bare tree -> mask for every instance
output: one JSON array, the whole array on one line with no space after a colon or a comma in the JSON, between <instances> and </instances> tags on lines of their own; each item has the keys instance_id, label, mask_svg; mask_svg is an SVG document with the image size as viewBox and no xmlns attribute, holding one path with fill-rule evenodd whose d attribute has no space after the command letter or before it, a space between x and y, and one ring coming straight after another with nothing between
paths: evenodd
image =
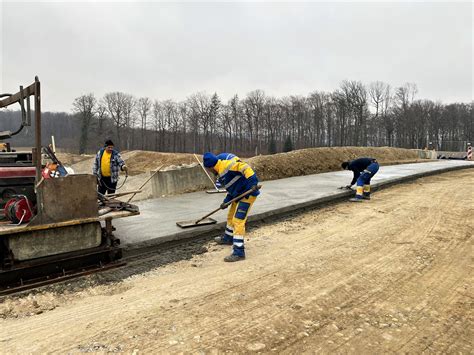
<instances>
[{"instance_id":1,"label":"bare tree","mask_svg":"<svg viewBox=\"0 0 474 355\"><path fill-rule=\"evenodd\" d=\"M247 124L250 141L251 148L257 152L261 152L260 141L259 142L260 137L261 121L262 119L265 101L265 93L261 90L255 90L247 94L247 95L243 103L245 112L245 119Z\"/></svg>"},{"instance_id":2,"label":"bare tree","mask_svg":"<svg viewBox=\"0 0 474 355\"><path fill-rule=\"evenodd\" d=\"M189 109L188 105L186 101L185 101L178 103L179 126L180 124L181 130L181 151L183 152L187 151L187 135L188 121Z\"/></svg>"},{"instance_id":3,"label":"bare tree","mask_svg":"<svg viewBox=\"0 0 474 355\"><path fill-rule=\"evenodd\" d=\"M73 103L73 112L75 112L81 122L81 130L79 144L79 154L84 154L88 143L89 130L94 118L94 112L96 107L97 101L95 98L93 92L76 98Z\"/></svg>"},{"instance_id":4,"label":"bare tree","mask_svg":"<svg viewBox=\"0 0 474 355\"><path fill-rule=\"evenodd\" d=\"M200 150L198 142L199 142L198 134L201 129L204 140L203 148L205 150L211 150L211 143L210 139L211 127L211 117L210 113L211 107L211 97L207 94L201 92L196 94L195 94L188 98L188 102L191 110L190 118L194 136L194 145L197 150Z\"/></svg>"},{"instance_id":5,"label":"bare tree","mask_svg":"<svg viewBox=\"0 0 474 355\"><path fill-rule=\"evenodd\" d=\"M466 142L474 139L472 113L473 103L454 103L447 105L429 100L415 100L417 89L415 84L408 83L393 90L388 84L377 81L366 86L359 81L346 80L333 92L313 92L306 96L291 95L279 98L266 96L262 90L251 91L241 102L236 94L224 106L217 94L195 93L180 104L172 100L154 101L148 98L135 99L132 95L119 92L108 93L97 103L92 93L75 99L73 106L74 117L63 113L49 113L44 120L44 132L57 132L61 137L61 142L82 152L91 147L93 140L106 134L128 149L151 149L165 151L201 152L205 150L224 149L243 155L282 150L285 140L289 140L295 148L342 145L385 145L419 149L432 140L438 148L453 149L462 149ZM23 138L18 136L14 140L21 143ZM9 119L9 113L0 113ZM75 132L81 132L78 140Z\"/></svg>"},{"instance_id":6,"label":"bare tree","mask_svg":"<svg viewBox=\"0 0 474 355\"><path fill-rule=\"evenodd\" d=\"M122 130L126 125L125 109L127 98L127 94L120 92L114 92L105 94L103 100L107 109L107 112L112 120L115 127L118 144L121 147Z\"/></svg>"},{"instance_id":7,"label":"bare tree","mask_svg":"<svg viewBox=\"0 0 474 355\"><path fill-rule=\"evenodd\" d=\"M412 116L411 105L417 92L417 88L415 84L407 83L405 85L396 89L394 97L395 103L393 108L393 112L396 117L396 121L395 125L397 140L397 145L401 147L412 147L414 143L414 138L411 121Z\"/></svg>"},{"instance_id":8,"label":"bare tree","mask_svg":"<svg viewBox=\"0 0 474 355\"><path fill-rule=\"evenodd\" d=\"M97 133L98 137L103 138L104 128L105 122L107 119L107 108L105 102L102 100L100 100L96 108L96 115L97 119L98 127Z\"/></svg>"},{"instance_id":9,"label":"bare tree","mask_svg":"<svg viewBox=\"0 0 474 355\"><path fill-rule=\"evenodd\" d=\"M139 98L136 104L136 108L138 112L140 118L141 140L141 149L144 150L146 146L146 139L147 119L148 115L150 112L152 108L152 101L147 97L141 97L143 98Z\"/></svg>"},{"instance_id":10,"label":"bare tree","mask_svg":"<svg viewBox=\"0 0 474 355\"><path fill-rule=\"evenodd\" d=\"M162 104L156 99L153 104L153 123L152 127L154 132L155 150L159 151L163 151L164 147L164 138L166 127L164 115L163 108Z\"/></svg>"},{"instance_id":11,"label":"bare tree","mask_svg":"<svg viewBox=\"0 0 474 355\"><path fill-rule=\"evenodd\" d=\"M134 141L134 135L135 131L134 128L136 123L137 117L135 114L135 109L136 101L134 97L130 94L126 94L124 100L124 107L123 105L124 111L125 122L126 134L126 150L130 150L133 145Z\"/></svg>"}]
</instances>

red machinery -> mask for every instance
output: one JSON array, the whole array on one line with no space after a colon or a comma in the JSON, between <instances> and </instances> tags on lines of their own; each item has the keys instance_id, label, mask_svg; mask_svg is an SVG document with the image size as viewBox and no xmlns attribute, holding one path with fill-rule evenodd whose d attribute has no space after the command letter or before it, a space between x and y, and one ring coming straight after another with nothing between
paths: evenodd
<instances>
[{"instance_id":1,"label":"red machinery","mask_svg":"<svg viewBox=\"0 0 474 355\"><path fill-rule=\"evenodd\" d=\"M22 121L21 126L14 131L0 131L0 139L7 139L19 133L23 127L31 125L29 96L34 97L34 123L35 144L31 152L19 153L11 150L7 143L0 143L0 204L5 203L4 213L9 221L0 222L0 295L18 291L48 283L54 280L61 280L121 265L118 261L122 255L119 239L113 235L112 219L132 216L140 213L135 205L133 210L112 210L108 213L99 215L96 177L91 174L68 174L54 154L41 144L41 100L39 80L36 76L34 83L25 88L21 86L17 93L0 95L0 109L19 103L21 109ZM42 163L43 152L54 161L45 167Z\"/></svg>"},{"instance_id":2,"label":"red machinery","mask_svg":"<svg viewBox=\"0 0 474 355\"><path fill-rule=\"evenodd\" d=\"M22 195L18 195L6 202L4 210L6 218L16 224L26 223L30 221L33 215L33 209L31 203L26 196Z\"/></svg>"}]
</instances>

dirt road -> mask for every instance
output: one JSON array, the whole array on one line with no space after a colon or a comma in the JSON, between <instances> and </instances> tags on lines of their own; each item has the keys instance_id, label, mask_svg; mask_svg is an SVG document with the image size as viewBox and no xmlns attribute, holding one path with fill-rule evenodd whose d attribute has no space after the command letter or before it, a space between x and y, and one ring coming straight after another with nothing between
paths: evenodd
<instances>
[{"instance_id":1,"label":"dirt road","mask_svg":"<svg viewBox=\"0 0 474 355\"><path fill-rule=\"evenodd\" d=\"M59 295L46 292L32 296L4 300L0 305L0 349L2 353L55 352L61 353L122 351L130 353L215 353L222 352L331 353L335 352L366 353L399 352L473 353L472 235L474 228L474 171L469 169L419 180L376 193L369 203L357 204L343 203L307 213L252 230L247 238L247 261L231 264L221 262L230 248L208 245L209 252L130 277L118 283L67 290Z\"/></svg>"}]
</instances>

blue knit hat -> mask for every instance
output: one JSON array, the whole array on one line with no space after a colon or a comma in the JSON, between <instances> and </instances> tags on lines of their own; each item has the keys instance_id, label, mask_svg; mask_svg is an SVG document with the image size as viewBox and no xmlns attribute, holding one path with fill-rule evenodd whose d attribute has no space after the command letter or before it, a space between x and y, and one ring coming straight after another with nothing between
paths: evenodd
<instances>
[{"instance_id":1,"label":"blue knit hat","mask_svg":"<svg viewBox=\"0 0 474 355\"><path fill-rule=\"evenodd\" d=\"M215 155L210 152L206 152L205 154L204 152L203 159L204 167L209 168L213 167L217 164L218 160L218 159Z\"/></svg>"}]
</instances>

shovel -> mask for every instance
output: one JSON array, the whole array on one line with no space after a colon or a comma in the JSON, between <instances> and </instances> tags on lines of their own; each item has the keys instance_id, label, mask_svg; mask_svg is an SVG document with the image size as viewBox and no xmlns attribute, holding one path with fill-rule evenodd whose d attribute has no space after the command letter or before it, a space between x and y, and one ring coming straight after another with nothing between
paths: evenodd
<instances>
[{"instance_id":1,"label":"shovel","mask_svg":"<svg viewBox=\"0 0 474 355\"><path fill-rule=\"evenodd\" d=\"M223 203L220 207L197 220L186 221L176 222L177 226L181 228L188 228L198 226L208 225L217 223L217 221L211 218L207 218L222 209L226 209L229 205L245 197L249 194L255 191L260 189L263 185L255 185L249 190L245 192L224 204Z\"/></svg>"}]
</instances>

